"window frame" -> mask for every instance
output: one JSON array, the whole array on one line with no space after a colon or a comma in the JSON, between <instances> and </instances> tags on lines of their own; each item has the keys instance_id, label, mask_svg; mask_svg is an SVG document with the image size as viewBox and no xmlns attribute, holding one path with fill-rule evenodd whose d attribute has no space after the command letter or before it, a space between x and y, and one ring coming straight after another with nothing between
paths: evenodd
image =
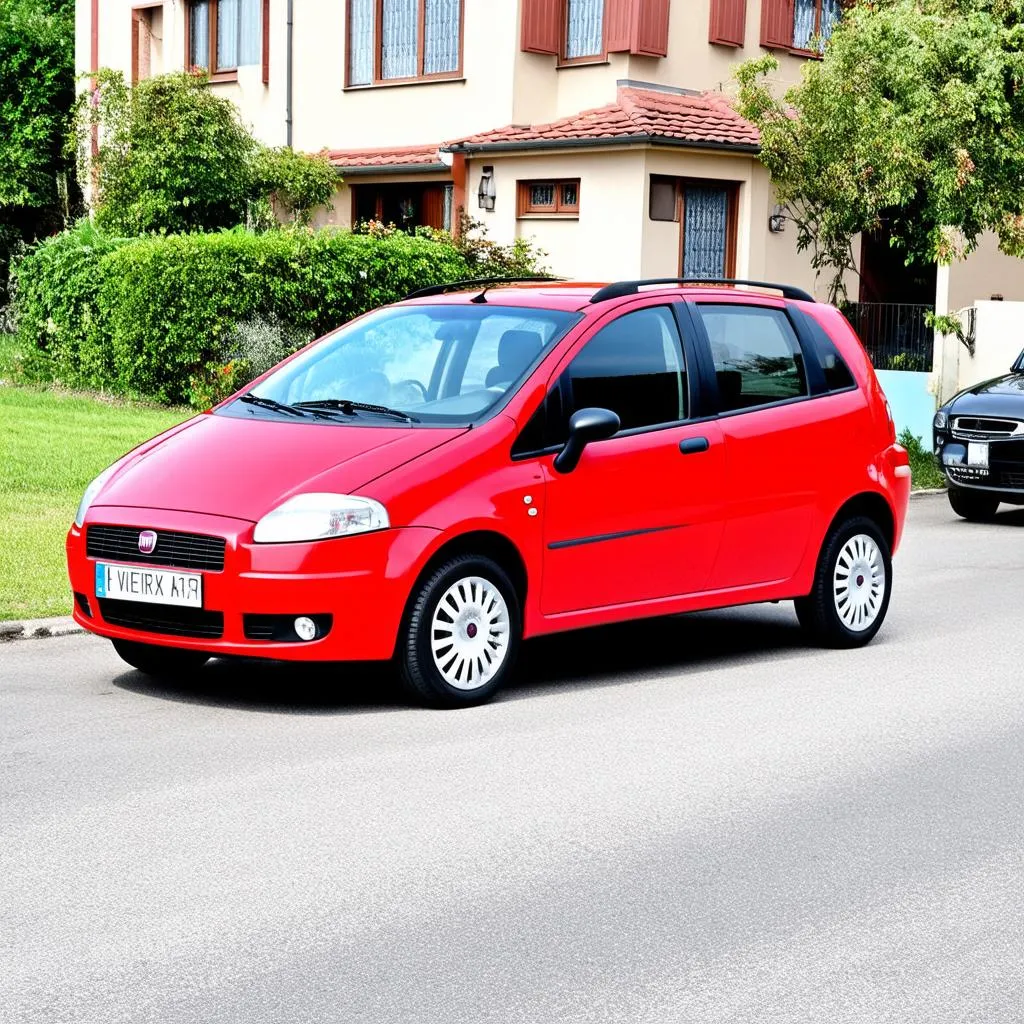
<instances>
[{"instance_id":1,"label":"window frame","mask_svg":"<svg viewBox=\"0 0 1024 1024\"><path fill-rule=\"evenodd\" d=\"M795 41L796 23L796 0L793 1L793 21L791 37L790 51L794 56L821 59L822 51L805 47L798 46ZM817 38L820 32L823 4L823 0L813 0L815 9L814 28L811 38Z\"/></svg>"},{"instance_id":2,"label":"window frame","mask_svg":"<svg viewBox=\"0 0 1024 1024\"><path fill-rule=\"evenodd\" d=\"M604 63L608 63L608 0L602 0L602 8L601 45L600 52L596 54L573 57L568 57L569 0L560 0L560 21L559 25L560 41L557 66L560 68Z\"/></svg>"},{"instance_id":3,"label":"window frame","mask_svg":"<svg viewBox=\"0 0 1024 1024\"><path fill-rule=\"evenodd\" d=\"M517 219L532 218L549 218L578 219L580 214L581 194L581 178L542 178L517 180L517 204L516 213ZM555 202L553 207L535 207L530 200L530 191L533 187L551 185L555 192ZM568 204L563 201L563 189L567 186L576 187L576 204Z\"/></svg>"},{"instance_id":4,"label":"window frame","mask_svg":"<svg viewBox=\"0 0 1024 1024\"><path fill-rule=\"evenodd\" d=\"M459 0L458 66L454 71L427 74L423 72L425 57L426 0L417 0L417 75L398 78L381 78L383 58L383 0L373 0L374 19L372 64L373 70L372 81L365 83L351 83L352 35L351 31L352 3L346 0L345 7L344 90L357 90L436 82L464 80L465 38L465 16L467 0Z\"/></svg>"},{"instance_id":5,"label":"window frame","mask_svg":"<svg viewBox=\"0 0 1024 1024\"><path fill-rule=\"evenodd\" d=\"M191 61L191 12L196 2L207 2L209 11L209 48L207 69L210 83L237 82L239 65L222 69L216 66L218 8L220 0L187 0L184 4L184 54L185 68L199 67ZM269 50L270 46L269 25L269 0L257 0L261 9L261 26L260 65L250 65L262 67L262 81L264 85L269 85ZM162 0L158 3L143 6L163 6Z\"/></svg>"}]
</instances>

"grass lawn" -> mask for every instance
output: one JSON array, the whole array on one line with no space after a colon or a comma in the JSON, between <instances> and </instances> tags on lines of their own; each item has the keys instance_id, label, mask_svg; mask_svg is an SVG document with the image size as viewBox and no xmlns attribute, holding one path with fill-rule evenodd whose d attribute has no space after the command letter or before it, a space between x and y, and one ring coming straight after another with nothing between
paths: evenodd
<instances>
[{"instance_id":1,"label":"grass lawn","mask_svg":"<svg viewBox=\"0 0 1024 1024\"><path fill-rule=\"evenodd\" d=\"M64 540L85 486L95 475L129 449L189 415L187 410L158 408L0 385L0 537L0 620L70 614L71 598L65 567ZM4 345L0 343L0 380L4 377L3 357Z\"/></svg>"}]
</instances>

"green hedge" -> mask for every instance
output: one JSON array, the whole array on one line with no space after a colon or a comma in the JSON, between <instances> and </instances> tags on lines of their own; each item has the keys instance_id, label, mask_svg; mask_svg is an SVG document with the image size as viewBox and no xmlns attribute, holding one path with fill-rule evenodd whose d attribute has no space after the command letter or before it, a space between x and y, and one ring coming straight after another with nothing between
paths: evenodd
<instances>
[{"instance_id":1,"label":"green hedge","mask_svg":"<svg viewBox=\"0 0 1024 1024\"><path fill-rule=\"evenodd\" d=\"M301 334L317 336L370 309L399 299L413 289L473 275L463 255L449 242L399 235L380 239L340 232L274 231L258 235L238 229L221 233L112 239L83 224L38 246L18 265L16 315L21 342L36 349L38 365L69 386L149 395L162 401L204 404L210 398L209 375L232 354L224 348L236 325L253 317L270 317Z\"/></svg>"}]
</instances>

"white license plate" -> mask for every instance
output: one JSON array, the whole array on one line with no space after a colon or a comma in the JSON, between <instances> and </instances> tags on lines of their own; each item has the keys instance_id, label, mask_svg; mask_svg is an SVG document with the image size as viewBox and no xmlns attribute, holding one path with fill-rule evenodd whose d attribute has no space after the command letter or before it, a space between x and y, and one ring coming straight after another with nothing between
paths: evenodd
<instances>
[{"instance_id":1,"label":"white license plate","mask_svg":"<svg viewBox=\"0 0 1024 1024\"><path fill-rule=\"evenodd\" d=\"M989 442L968 442L968 466L972 467L989 468Z\"/></svg>"},{"instance_id":2,"label":"white license plate","mask_svg":"<svg viewBox=\"0 0 1024 1024\"><path fill-rule=\"evenodd\" d=\"M203 607L203 578L201 574L97 562L95 572L96 597L128 600L145 603L199 608Z\"/></svg>"}]
</instances>

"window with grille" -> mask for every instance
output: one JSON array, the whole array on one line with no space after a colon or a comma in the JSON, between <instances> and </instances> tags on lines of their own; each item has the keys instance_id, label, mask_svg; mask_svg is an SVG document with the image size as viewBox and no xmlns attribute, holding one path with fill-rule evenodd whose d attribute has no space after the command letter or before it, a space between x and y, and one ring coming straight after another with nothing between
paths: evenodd
<instances>
[{"instance_id":1,"label":"window with grille","mask_svg":"<svg viewBox=\"0 0 1024 1024\"><path fill-rule=\"evenodd\" d=\"M580 179L562 180L521 181L518 184L518 216L542 214L578 215L580 206Z\"/></svg>"},{"instance_id":2,"label":"window with grille","mask_svg":"<svg viewBox=\"0 0 1024 1024\"><path fill-rule=\"evenodd\" d=\"M188 7L187 28L187 57L189 66L207 70L213 76L235 71L240 67L264 63L264 0L191 0Z\"/></svg>"},{"instance_id":3,"label":"window with grille","mask_svg":"<svg viewBox=\"0 0 1024 1024\"><path fill-rule=\"evenodd\" d=\"M351 87L406 80L459 77L461 73L463 10L462 0L348 0L348 55L347 84Z\"/></svg>"}]
</instances>

